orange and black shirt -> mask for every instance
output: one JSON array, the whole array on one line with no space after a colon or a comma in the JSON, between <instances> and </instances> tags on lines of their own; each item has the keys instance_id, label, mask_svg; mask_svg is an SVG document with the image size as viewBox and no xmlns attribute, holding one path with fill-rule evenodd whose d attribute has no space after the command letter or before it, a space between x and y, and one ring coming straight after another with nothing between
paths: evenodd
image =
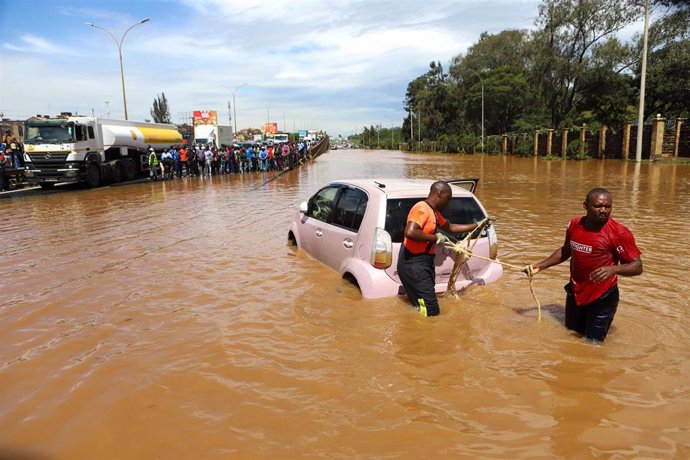
<instances>
[{"instance_id":1,"label":"orange and black shirt","mask_svg":"<svg viewBox=\"0 0 690 460\"><path fill-rule=\"evenodd\" d=\"M413 206L410 211L407 218L407 222L414 222L427 234L435 234L438 226L444 226L447 220L437 211L432 208L426 201L420 201ZM436 244L431 243L411 240L405 237L403 243L406 249L413 254L421 254L425 253L434 254Z\"/></svg>"}]
</instances>

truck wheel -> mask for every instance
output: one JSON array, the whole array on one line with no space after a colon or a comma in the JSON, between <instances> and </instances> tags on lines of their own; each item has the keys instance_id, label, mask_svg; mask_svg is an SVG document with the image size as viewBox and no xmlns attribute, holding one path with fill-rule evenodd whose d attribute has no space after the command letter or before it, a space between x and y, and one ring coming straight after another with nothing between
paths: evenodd
<instances>
[{"instance_id":1,"label":"truck wheel","mask_svg":"<svg viewBox=\"0 0 690 460\"><path fill-rule=\"evenodd\" d=\"M92 163L88 165L86 173L86 179L87 185L92 188L98 187L100 183L101 179L101 175L99 165Z\"/></svg>"},{"instance_id":2,"label":"truck wheel","mask_svg":"<svg viewBox=\"0 0 690 460\"><path fill-rule=\"evenodd\" d=\"M127 159L123 161L124 176L125 180L129 181L134 179L136 176L136 167L133 160L129 159Z\"/></svg>"},{"instance_id":3,"label":"truck wheel","mask_svg":"<svg viewBox=\"0 0 690 460\"><path fill-rule=\"evenodd\" d=\"M123 177L123 168L122 164L118 161L111 165L112 171L112 179L113 183L118 183L122 181Z\"/></svg>"},{"instance_id":4,"label":"truck wheel","mask_svg":"<svg viewBox=\"0 0 690 460\"><path fill-rule=\"evenodd\" d=\"M53 183L40 183L39 186L44 190L51 190L53 189L55 184Z\"/></svg>"}]
</instances>

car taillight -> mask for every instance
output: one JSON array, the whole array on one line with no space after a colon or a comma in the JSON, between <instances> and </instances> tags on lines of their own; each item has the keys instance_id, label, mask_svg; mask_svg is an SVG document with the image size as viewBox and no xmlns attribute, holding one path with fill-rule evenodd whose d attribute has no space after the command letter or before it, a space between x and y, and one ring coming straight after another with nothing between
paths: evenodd
<instances>
[{"instance_id":1,"label":"car taillight","mask_svg":"<svg viewBox=\"0 0 690 460\"><path fill-rule=\"evenodd\" d=\"M493 260L497 259L498 249L498 245L497 236L493 225L488 228L487 233L489 241L490 249L489 257Z\"/></svg>"},{"instance_id":2,"label":"car taillight","mask_svg":"<svg viewBox=\"0 0 690 460\"><path fill-rule=\"evenodd\" d=\"M376 228L374 235L370 262L375 268L384 269L390 267L392 263L392 241L388 232L380 228Z\"/></svg>"}]
</instances>

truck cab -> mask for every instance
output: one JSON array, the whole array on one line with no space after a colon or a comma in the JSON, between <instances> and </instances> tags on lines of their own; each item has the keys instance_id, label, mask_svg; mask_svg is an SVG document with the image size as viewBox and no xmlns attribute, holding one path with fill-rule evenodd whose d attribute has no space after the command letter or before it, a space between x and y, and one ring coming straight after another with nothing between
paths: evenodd
<instances>
[{"instance_id":1,"label":"truck cab","mask_svg":"<svg viewBox=\"0 0 690 460\"><path fill-rule=\"evenodd\" d=\"M80 173L85 173L85 169L80 167L89 158L98 163L104 160L98 148L100 142L94 121L85 120L81 122L67 119L28 119L25 124L24 136L25 154L24 158L26 166L25 175L30 182L37 183L45 188L51 188L56 182L75 182L79 177Z\"/></svg>"}]
</instances>

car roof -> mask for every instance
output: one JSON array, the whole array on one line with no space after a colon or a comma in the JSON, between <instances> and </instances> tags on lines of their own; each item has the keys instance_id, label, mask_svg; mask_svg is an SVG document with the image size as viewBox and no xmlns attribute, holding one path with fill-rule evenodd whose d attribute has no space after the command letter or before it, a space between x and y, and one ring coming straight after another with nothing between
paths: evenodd
<instances>
[{"instance_id":1,"label":"car roof","mask_svg":"<svg viewBox=\"0 0 690 460\"><path fill-rule=\"evenodd\" d=\"M365 190L370 194L383 193L391 197L425 197L428 195L431 185L439 179L399 179L373 178L371 179L362 179L340 180L332 181L331 184L348 184L356 186ZM471 192L461 187L451 184L454 197L461 196L474 196Z\"/></svg>"}]
</instances>

